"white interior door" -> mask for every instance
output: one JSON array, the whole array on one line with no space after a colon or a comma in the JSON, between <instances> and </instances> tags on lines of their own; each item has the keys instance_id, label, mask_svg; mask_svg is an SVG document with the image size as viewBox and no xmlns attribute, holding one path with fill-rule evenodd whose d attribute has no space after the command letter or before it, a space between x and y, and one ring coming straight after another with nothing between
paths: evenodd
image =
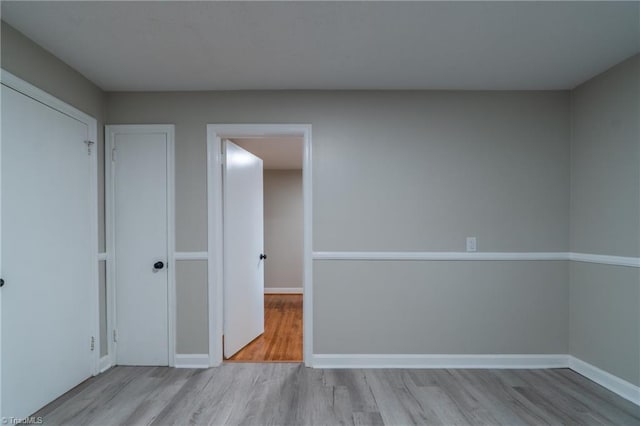
<instances>
[{"instance_id":1,"label":"white interior door","mask_svg":"<svg viewBox=\"0 0 640 426\"><path fill-rule=\"evenodd\" d=\"M88 125L7 87L1 86L1 180L2 230L1 275L5 283L1 290L1 387L2 419L24 418L92 375L94 362L90 345L95 314L92 297L95 283L95 237L92 233L92 202L96 202L90 189L92 159L85 144L88 139Z\"/></svg>"},{"instance_id":2,"label":"white interior door","mask_svg":"<svg viewBox=\"0 0 640 426\"><path fill-rule=\"evenodd\" d=\"M224 357L229 358L242 348L264 332L264 262L262 258L264 246L263 203L263 163L261 159L229 141L224 140L225 157L223 184L224 204L223 208L224 258Z\"/></svg>"},{"instance_id":3,"label":"white interior door","mask_svg":"<svg viewBox=\"0 0 640 426\"><path fill-rule=\"evenodd\" d=\"M169 133L163 130L166 126L156 129L152 126L107 126L107 135L112 147L113 193L114 204L113 209L114 246L117 365L130 365L165 366L169 364L169 268L168 163Z\"/></svg>"}]
</instances>

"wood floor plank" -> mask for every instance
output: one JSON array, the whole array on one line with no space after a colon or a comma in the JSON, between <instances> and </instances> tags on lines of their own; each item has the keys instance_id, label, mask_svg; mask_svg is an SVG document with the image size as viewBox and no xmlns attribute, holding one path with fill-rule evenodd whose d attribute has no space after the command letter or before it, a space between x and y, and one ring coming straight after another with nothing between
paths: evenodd
<instances>
[{"instance_id":1,"label":"wood floor plank","mask_svg":"<svg viewBox=\"0 0 640 426\"><path fill-rule=\"evenodd\" d=\"M278 362L285 361L300 362L304 359L302 354L303 344L303 300L301 294L269 294L264 296L265 304L265 332L226 361L229 362L257 362L274 361Z\"/></svg>"},{"instance_id":2,"label":"wood floor plank","mask_svg":"<svg viewBox=\"0 0 640 426\"><path fill-rule=\"evenodd\" d=\"M244 405L239 403L244 400L252 385L256 374L256 364L246 364L240 369L235 368L230 364L223 364L220 368L207 370L213 376L201 392L197 402L194 406L194 410L188 419L195 424L209 424L213 425L230 424L229 419L236 415L235 412L244 410Z\"/></svg>"},{"instance_id":3,"label":"wood floor plank","mask_svg":"<svg viewBox=\"0 0 640 426\"><path fill-rule=\"evenodd\" d=\"M446 425L466 425L470 424L458 406L440 387L434 386L429 386L425 387L420 387L417 392L423 404L434 412L435 416L440 420L439 424Z\"/></svg>"},{"instance_id":4,"label":"wood floor plank","mask_svg":"<svg viewBox=\"0 0 640 426\"><path fill-rule=\"evenodd\" d=\"M525 387L528 385L513 374L502 374L504 370L475 370L474 373L478 380L482 381L487 392L487 398L499 401L504 401L503 404L516 415L523 420L522 424L558 425L562 425L562 419L553 416L538 407L515 390L514 386Z\"/></svg>"},{"instance_id":5,"label":"wood floor plank","mask_svg":"<svg viewBox=\"0 0 640 426\"><path fill-rule=\"evenodd\" d=\"M162 380L155 389L148 394L144 400L131 414L124 422L126 424L148 425L153 423L163 411L173 398L188 382L195 372L193 370L175 369L163 369L156 369L157 374L152 373L151 376Z\"/></svg>"},{"instance_id":6,"label":"wood floor plank","mask_svg":"<svg viewBox=\"0 0 640 426\"><path fill-rule=\"evenodd\" d=\"M91 402L91 395L103 392L110 382L115 381L118 376L125 376L124 371L119 369L110 369L101 375L105 380L98 381L90 379L86 380L63 395L59 398L40 409L35 415L50 418L56 418L57 413L56 411L60 406L73 399L76 406L75 411L79 411ZM65 404L65 412L73 411L69 404ZM81 394L81 397L76 397Z\"/></svg>"},{"instance_id":7,"label":"wood floor plank","mask_svg":"<svg viewBox=\"0 0 640 426\"><path fill-rule=\"evenodd\" d=\"M501 423L491 413L489 407L483 405L481 401L476 398L473 391L469 388L469 384L459 379L454 370L433 370L432 373L438 386L453 400L470 424L479 425L497 425Z\"/></svg>"},{"instance_id":8,"label":"wood floor plank","mask_svg":"<svg viewBox=\"0 0 640 426\"><path fill-rule=\"evenodd\" d=\"M304 380L301 380L299 388L300 398L298 407L296 407L296 412L295 421L287 424L304 425L334 425L340 423L333 406L334 402L334 394L332 386L326 386L324 376L325 372L322 370L313 370L305 368L303 374Z\"/></svg>"},{"instance_id":9,"label":"wood floor plank","mask_svg":"<svg viewBox=\"0 0 640 426\"><path fill-rule=\"evenodd\" d=\"M356 412L353 415L354 425L359 426L375 426L384 425L384 422L379 412L368 413Z\"/></svg>"},{"instance_id":10,"label":"wood floor plank","mask_svg":"<svg viewBox=\"0 0 640 426\"><path fill-rule=\"evenodd\" d=\"M562 424L562 419L556 417L527 400L523 395L515 390L509 383L518 382L515 380L503 381L503 376L496 375L494 371L490 370L482 370L471 373L467 371L468 377L472 377L481 393L478 397L483 403L496 408L492 410L493 415L503 424L518 424L522 425L531 424L536 424L557 425ZM519 387L527 387L527 383L522 383Z\"/></svg>"},{"instance_id":11,"label":"wood floor plank","mask_svg":"<svg viewBox=\"0 0 640 426\"><path fill-rule=\"evenodd\" d=\"M309 369L298 363L225 363L221 367L201 370L154 367L117 367L82 384L34 414L43 417L46 425L382 425L432 424L436 425L499 424L640 425L640 408L628 402L570 370L457 370L355 369L331 370Z\"/></svg>"},{"instance_id":12,"label":"wood floor plank","mask_svg":"<svg viewBox=\"0 0 640 426\"><path fill-rule=\"evenodd\" d=\"M206 370L201 370L194 373L175 393L167 403L161 412L155 418L151 424L160 425L167 425L174 424L178 425L193 424L192 418L195 413L195 409L203 390L215 375L216 371Z\"/></svg>"},{"instance_id":13,"label":"wood floor plank","mask_svg":"<svg viewBox=\"0 0 640 426\"><path fill-rule=\"evenodd\" d=\"M151 369L144 367L117 367L99 376L100 380L93 378L80 385L87 388L76 392L75 389L64 395L60 399L69 399L60 405L55 401L51 403L58 406L50 413L45 415L47 407L35 414L37 416L43 416L49 424L82 424L87 423L102 412L112 399L121 393L126 391L129 385L148 374ZM68 397L69 393L73 396Z\"/></svg>"},{"instance_id":14,"label":"wood floor plank","mask_svg":"<svg viewBox=\"0 0 640 426\"><path fill-rule=\"evenodd\" d=\"M566 368L564 372L557 370L549 370L547 374L538 374L542 381L552 388L575 401L583 407L590 407L588 411L588 416L594 418L594 421L603 424L625 424L640 421L640 408L629 401L624 400L613 393L580 375L570 371L571 375L566 375ZM592 407L598 407L598 410L591 410Z\"/></svg>"},{"instance_id":15,"label":"wood floor plank","mask_svg":"<svg viewBox=\"0 0 640 426\"><path fill-rule=\"evenodd\" d=\"M437 424L440 422L433 413L422 410L420 404L407 388L393 383L396 373L402 373L403 369L396 372L385 370L367 370L367 381L371 387L380 414L385 424L411 425L424 424Z\"/></svg>"},{"instance_id":16,"label":"wood floor plank","mask_svg":"<svg viewBox=\"0 0 640 426\"><path fill-rule=\"evenodd\" d=\"M236 371L228 366L223 364L221 367L207 370L211 375L211 379L202 390L196 402L193 407L193 412L189 415L189 420L196 424L225 424L231 414L232 410L237 409L237 400L246 390L253 378L253 369L247 368ZM252 366L247 363L247 367Z\"/></svg>"},{"instance_id":17,"label":"wood floor plank","mask_svg":"<svg viewBox=\"0 0 640 426\"><path fill-rule=\"evenodd\" d=\"M85 415L81 424L98 426L108 424L125 424L126 419L137 409L139 405L145 401L147 395L153 391L161 382L161 379L145 374L128 383L126 387L98 409L94 410L90 416Z\"/></svg>"},{"instance_id":18,"label":"wood floor plank","mask_svg":"<svg viewBox=\"0 0 640 426\"><path fill-rule=\"evenodd\" d=\"M370 386L366 377L365 370L340 369L324 370L324 384L328 386L337 387L343 387L347 392L349 396L352 410L358 412L378 412L377 405Z\"/></svg>"}]
</instances>

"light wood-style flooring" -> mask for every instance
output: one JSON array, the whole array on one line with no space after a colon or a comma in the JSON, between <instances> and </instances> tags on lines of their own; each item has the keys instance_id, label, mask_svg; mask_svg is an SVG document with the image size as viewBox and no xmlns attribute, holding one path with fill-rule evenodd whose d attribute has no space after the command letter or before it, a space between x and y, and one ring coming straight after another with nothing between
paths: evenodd
<instances>
[{"instance_id":1,"label":"light wood-style flooring","mask_svg":"<svg viewBox=\"0 0 640 426\"><path fill-rule=\"evenodd\" d=\"M265 332L233 356L227 361L258 362L302 361L303 336L302 325L302 294L269 294L264 296L265 302Z\"/></svg>"},{"instance_id":2,"label":"light wood-style flooring","mask_svg":"<svg viewBox=\"0 0 640 426\"><path fill-rule=\"evenodd\" d=\"M563 424L588 425L640 425L640 408L568 369L542 370L447 370L363 369L325 370L305 368L302 364L286 363L225 363L221 367L202 370L155 367L116 367L82 384L35 414L44 417L44 423L51 425L206 425L410 425L414 424L455 425L478 424L486 425Z\"/></svg>"}]
</instances>

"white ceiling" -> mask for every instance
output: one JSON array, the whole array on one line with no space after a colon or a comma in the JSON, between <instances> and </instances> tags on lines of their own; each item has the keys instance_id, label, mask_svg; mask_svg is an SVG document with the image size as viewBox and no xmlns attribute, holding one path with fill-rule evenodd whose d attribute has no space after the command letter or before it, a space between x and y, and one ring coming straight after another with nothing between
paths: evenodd
<instances>
[{"instance_id":1,"label":"white ceiling","mask_svg":"<svg viewBox=\"0 0 640 426\"><path fill-rule=\"evenodd\" d=\"M22 2L2 1L2 18L106 90L221 90L244 89L564 89L571 88L640 51L640 2L226 2L163 1L159 2Z\"/></svg>"},{"instance_id":2,"label":"white ceiling","mask_svg":"<svg viewBox=\"0 0 640 426\"><path fill-rule=\"evenodd\" d=\"M283 137L271 138L264 137L260 138L235 138L231 139L234 143L252 153L262 159L264 169L287 170L302 169L303 163L303 138L299 137Z\"/></svg>"}]
</instances>

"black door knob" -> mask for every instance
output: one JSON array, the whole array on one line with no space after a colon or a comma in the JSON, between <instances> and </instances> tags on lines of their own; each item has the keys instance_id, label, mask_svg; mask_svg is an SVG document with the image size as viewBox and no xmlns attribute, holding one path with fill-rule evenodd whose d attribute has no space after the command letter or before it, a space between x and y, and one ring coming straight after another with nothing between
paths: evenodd
<instances>
[{"instance_id":1,"label":"black door knob","mask_svg":"<svg viewBox=\"0 0 640 426\"><path fill-rule=\"evenodd\" d=\"M265 254L260 254L260 259L262 260L267 259L267 255Z\"/></svg>"},{"instance_id":2,"label":"black door knob","mask_svg":"<svg viewBox=\"0 0 640 426\"><path fill-rule=\"evenodd\" d=\"M3 281L5 280L0 278L0 288L4 286L5 282Z\"/></svg>"},{"instance_id":3,"label":"black door knob","mask_svg":"<svg viewBox=\"0 0 640 426\"><path fill-rule=\"evenodd\" d=\"M154 269L159 270L164 268L164 263L161 261L157 261L159 262L155 262L153 266Z\"/></svg>"}]
</instances>

